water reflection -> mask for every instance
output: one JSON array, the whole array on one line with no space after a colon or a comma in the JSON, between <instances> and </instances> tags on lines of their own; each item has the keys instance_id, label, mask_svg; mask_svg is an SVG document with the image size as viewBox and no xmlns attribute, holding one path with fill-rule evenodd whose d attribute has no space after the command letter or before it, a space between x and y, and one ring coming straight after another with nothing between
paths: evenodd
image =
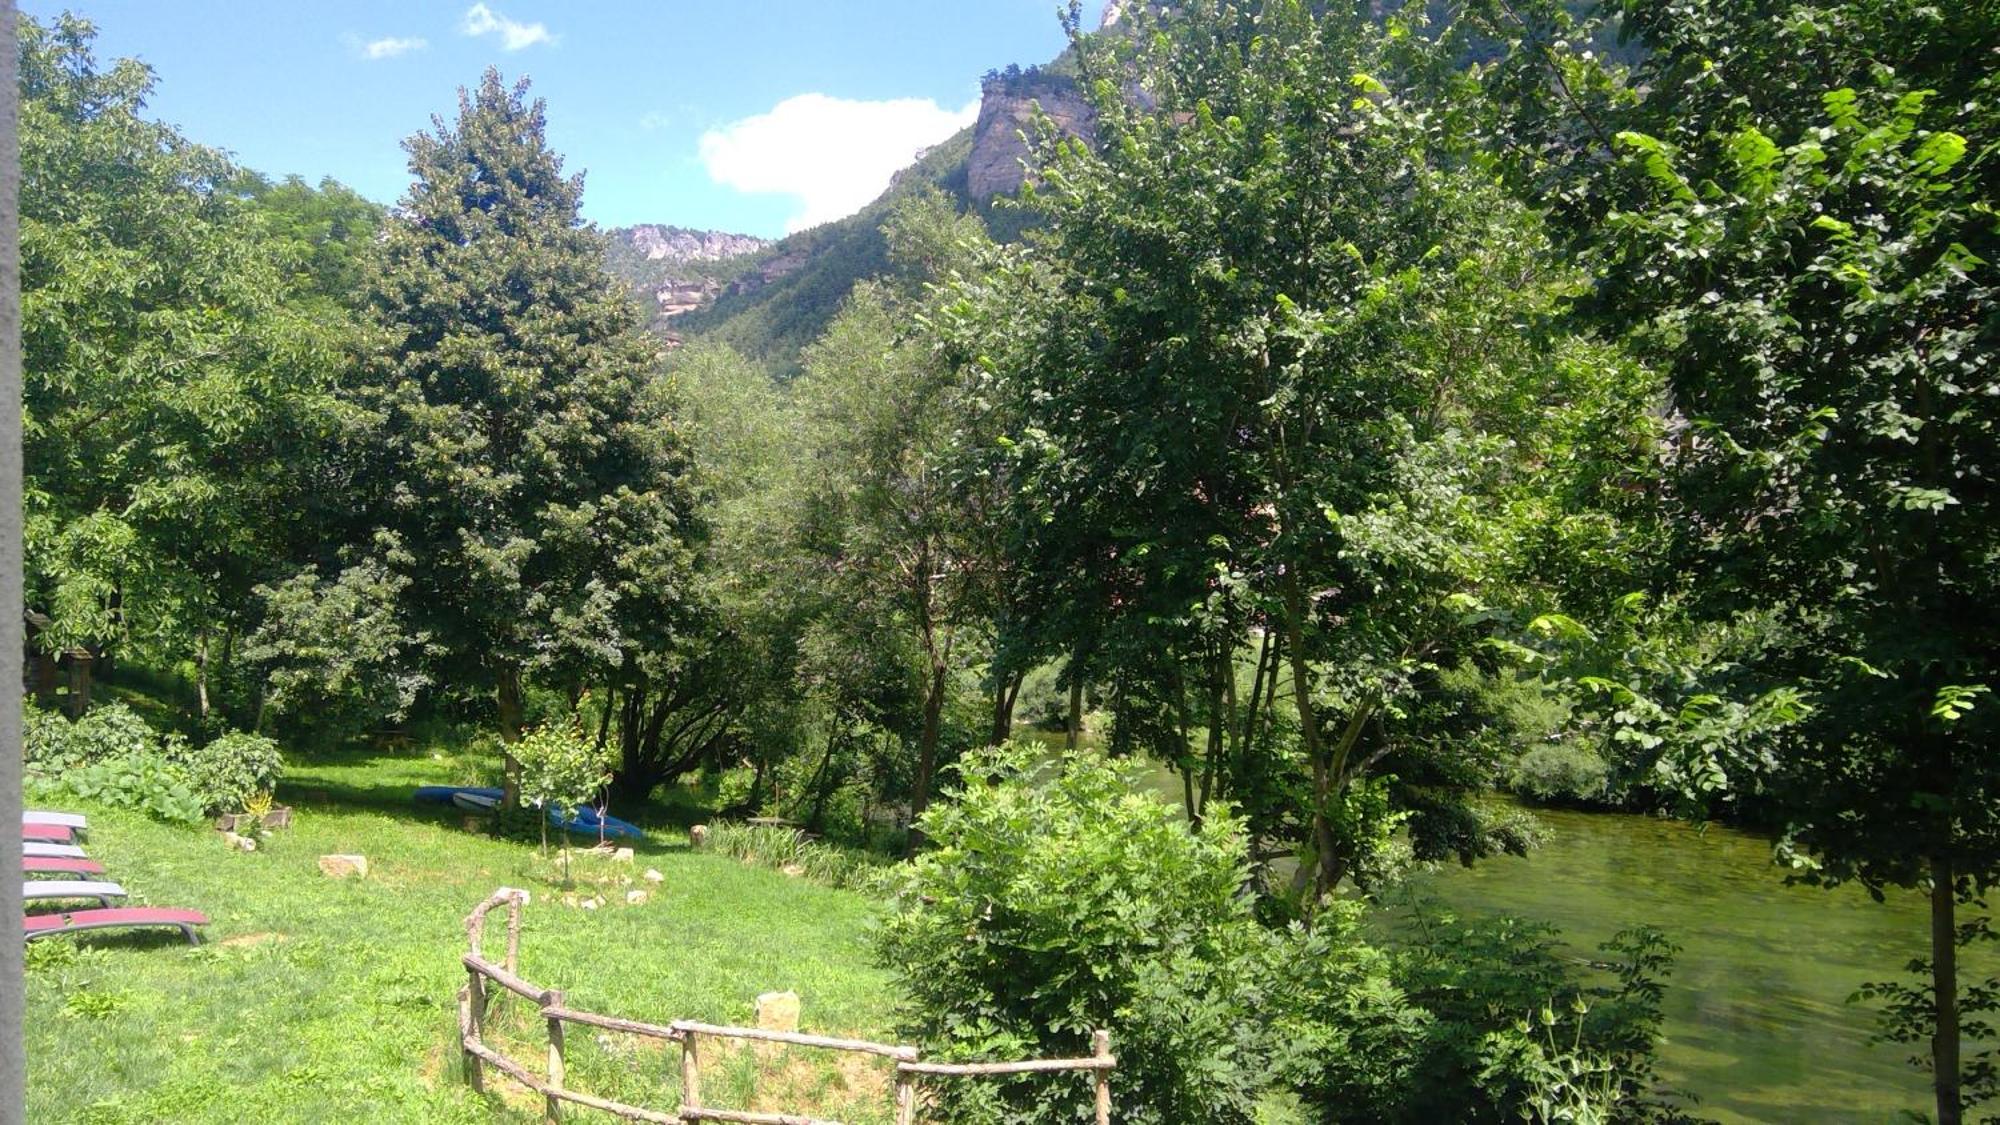
<instances>
[{"instance_id":1,"label":"water reflection","mask_svg":"<svg viewBox=\"0 0 2000 1125\"><path fill-rule=\"evenodd\" d=\"M1785 886L1763 838L1711 825L1703 831L1675 821L1633 816L1542 811L1552 835L1547 845L1528 858L1502 858L1420 877L1419 885L1456 909L1514 913L1555 923L1571 946L1586 953L1619 929L1642 922L1660 926L1684 947L1668 985L1662 1071L1671 1084L1700 1095L1699 1113L1732 1125L1751 1122L1889 1122L1928 1105L1927 1078L1904 1062L1908 1047L1868 1044L1873 1009L1845 1002L1861 982L1896 976L1907 960L1927 954L1928 912L1922 897L1906 892L1877 905L1858 887L1831 891ZM1969 959L1963 970L1990 974L2000 968L1991 954Z\"/></svg>"}]
</instances>

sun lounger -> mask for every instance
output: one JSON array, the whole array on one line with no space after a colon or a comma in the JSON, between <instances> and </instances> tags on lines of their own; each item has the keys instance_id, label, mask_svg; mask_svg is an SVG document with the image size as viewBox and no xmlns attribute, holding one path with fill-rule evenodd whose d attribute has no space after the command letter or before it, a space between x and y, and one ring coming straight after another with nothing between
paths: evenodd
<instances>
[{"instance_id":1,"label":"sun lounger","mask_svg":"<svg viewBox=\"0 0 2000 1125\"><path fill-rule=\"evenodd\" d=\"M104 873L105 869L102 864L92 860L79 858L23 856L24 874L96 875Z\"/></svg>"},{"instance_id":2,"label":"sun lounger","mask_svg":"<svg viewBox=\"0 0 2000 1125\"><path fill-rule=\"evenodd\" d=\"M53 843L71 843L75 837L75 831L68 826L43 824L28 824L24 823L21 830L23 840Z\"/></svg>"},{"instance_id":3,"label":"sun lounger","mask_svg":"<svg viewBox=\"0 0 2000 1125\"><path fill-rule=\"evenodd\" d=\"M48 810L23 810L22 818L24 824L49 824L67 827L82 835L87 831L88 825L85 815Z\"/></svg>"},{"instance_id":4,"label":"sun lounger","mask_svg":"<svg viewBox=\"0 0 2000 1125\"><path fill-rule=\"evenodd\" d=\"M208 924L207 918L198 912L182 909L143 907L123 907L25 916L25 941L51 935L96 929L156 926L171 926L180 929L192 945L200 943L194 927Z\"/></svg>"},{"instance_id":5,"label":"sun lounger","mask_svg":"<svg viewBox=\"0 0 2000 1125\"><path fill-rule=\"evenodd\" d=\"M111 908L113 899L126 897L126 891L117 883L101 881L65 880L25 880L23 886L23 899L30 902L71 899L95 899L104 907Z\"/></svg>"},{"instance_id":6,"label":"sun lounger","mask_svg":"<svg viewBox=\"0 0 2000 1125\"><path fill-rule=\"evenodd\" d=\"M23 855L27 857L44 858L87 858L83 848L69 844L59 844L28 841L22 844Z\"/></svg>"}]
</instances>

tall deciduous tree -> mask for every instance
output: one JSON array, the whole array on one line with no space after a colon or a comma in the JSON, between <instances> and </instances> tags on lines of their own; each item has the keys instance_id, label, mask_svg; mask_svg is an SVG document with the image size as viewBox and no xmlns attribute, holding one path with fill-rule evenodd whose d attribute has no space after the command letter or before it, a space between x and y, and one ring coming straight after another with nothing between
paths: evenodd
<instances>
[{"instance_id":1,"label":"tall deciduous tree","mask_svg":"<svg viewBox=\"0 0 2000 1125\"><path fill-rule=\"evenodd\" d=\"M637 330L636 315L619 285L604 272L602 237L579 218L582 177L566 175L544 136L544 106L489 69L475 90L461 91L458 116L406 141L414 182L387 231L371 303L388 339L365 395L384 431L375 501L411 561L408 596L432 642L448 654L448 680L493 691L503 740L520 737L523 677L539 668L573 681L591 668L620 667L673 632L685 585L693 533L690 497L669 406L648 389L654 355Z\"/></svg>"},{"instance_id":2,"label":"tall deciduous tree","mask_svg":"<svg viewBox=\"0 0 2000 1125\"><path fill-rule=\"evenodd\" d=\"M1928 982L1913 995L1929 1026L1898 1037L1928 1036L1939 1123L1958 1125L1967 1105L1960 1075L1992 1074L1965 1061L1956 964L1960 909L2000 882L2000 757L1995 756L1996 637L2000 635L2000 316L2000 244L1992 204L2000 185L2000 82L1993 69L2000 28L1989 7L1893 2L1874 4L1628 3L1623 17L1651 50L1630 73L1604 69L1572 49L1579 37L1561 10L1507 9L1492 26L1516 43L1510 63L1495 71L1506 160L1552 196L1599 276L1583 308L1667 374L1681 431L1668 480L1692 613L1710 622L1756 621L1747 689L1796 697L1796 721L1760 740L1687 739L1688 775L1718 785L1760 785L1781 810L1797 870L1811 882L1924 887L1932 903Z\"/></svg>"},{"instance_id":3,"label":"tall deciduous tree","mask_svg":"<svg viewBox=\"0 0 2000 1125\"><path fill-rule=\"evenodd\" d=\"M205 675L212 636L241 628L252 586L281 572L314 478L310 461L338 425L335 384L352 356L353 324L343 310L316 307L282 267L288 256L235 188L241 173L222 155L143 115L154 75L136 60L101 68L91 53L92 25L67 15L47 24L21 20L21 233L23 312L26 589L28 603L51 618L42 643L112 650L129 643L153 659L193 659Z\"/></svg>"},{"instance_id":4,"label":"tall deciduous tree","mask_svg":"<svg viewBox=\"0 0 2000 1125\"><path fill-rule=\"evenodd\" d=\"M1643 399L1628 381L1598 378L1594 368L1631 371L1585 349L1555 348L1525 329L1568 279L1541 263L1536 222L1455 149L1399 70L1408 27L1304 3L1206 3L1135 18L1134 36L1078 41L1094 96L1100 145L1053 141L1041 170L1039 251L1053 274L1028 370L1029 481L1044 499L1029 540L1085 644L1125 662L1151 697L1156 739L1191 780L1190 812L1214 776L1249 763L1256 721L1241 722L1235 658L1262 635L1247 702L1285 682L1300 734L1285 813L1270 829L1297 843L1308 902L1328 892L1407 816L1424 850L1470 856L1520 840L1484 827L1463 799L1483 775L1436 760L1424 728L1441 672L1474 656L1505 614L1546 610L1550 596L1532 558L1573 515L1547 462L1585 434L1566 414L1620 399L1629 418ZM1207 716L1205 749L1190 748L1188 713Z\"/></svg>"}]
</instances>

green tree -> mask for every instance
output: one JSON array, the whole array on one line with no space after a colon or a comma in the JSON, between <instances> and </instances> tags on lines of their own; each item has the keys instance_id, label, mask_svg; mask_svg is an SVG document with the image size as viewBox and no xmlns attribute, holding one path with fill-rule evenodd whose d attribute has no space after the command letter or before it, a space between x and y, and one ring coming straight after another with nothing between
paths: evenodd
<instances>
[{"instance_id":1,"label":"green tree","mask_svg":"<svg viewBox=\"0 0 2000 1125\"><path fill-rule=\"evenodd\" d=\"M1933 910L1922 1010L1940 1124L1964 1120L1961 1074L1974 1075L1960 1044L1981 1025L1961 1019L1956 942L1983 925L1960 926L1956 912L2000 881L2000 760L1993 755L2000 522L1990 470L2000 456L1995 200L1999 24L1985 7L1879 4L1625 4L1625 23L1651 50L1627 73L1578 55L1578 31L1562 11L1500 12L1492 26L1516 48L1494 75L1496 143L1521 179L1553 200L1596 279L1578 310L1666 373L1676 433L1667 478L1688 615L1752 639L1730 686L1679 712L1698 730L1675 745L1684 776L1706 789L1760 787L1777 806L1797 879L1925 888ZM1748 723L1757 737L1735 737L1722 717L1775 697L1795 700L1778 722Z\"/></svg>"},{"instance_id":2,"label":"green tree","mask_svg":"<svg viewBox=\"0 0 2000 1125\"><path fill-rule=\"evenodd\" d=\"M504 743L520 737L523 676L540 670L575 686L592 670L621 667L671 635L683 604L695 525L675 419L648 377L656 357L637 330L635 309L604 269L603 239L578 217L582 177L565 175L544 137L544 107L489 69L475 91L461 91L458 118L406 141L414 183L387 229L370 303L387 339L361 398L382 426L371 502L408 551L414 621L446 655L439 680L493 691ZM515 799L515 772L510 759L508 800Z\"/></svg>"},{"instance_id":3,"label":"green tree","mask_svg":"<svg viewBox=\"0 0 2000 1125\"><path fill-rule=\"evenodd\" d=\"M844 638L865 644L824 646L823 655L871 646L894 653L880 638L885 630L916 656L920 706L910 803L913 817L920 817L930 799L954 683L988 638L993 608L994 570L1003 559L994 533L1003 518L1000 485L991 475L966 471L992 422L982 372L957 360L926 315L952 278L970 270L985 240L976 218L959 215L947 197L927 191L898 204L888 226L893 258L905 271L900 292L883 282L859 286L824 336L804 353L805 372L791 389L809 444L803 479L808 514L802 544L845 605L830 608L822 622L849 625ZM840 657L825 669L863 692L852 700L894 698L864 685L880 682L867 661Z\"/></svg>"},{"instance_id":4,"label":"green tree","mask_svg":"<svg viewBox=\"0 0 2000 1125\"><path fill-rule=\"evenodd\" d=\"M1306 905L1323 898L1406 819L1424 854L1475 856L1522 840L1483 821L1466 799L1497 767L1454 749L1441 674L1474 657L1490 661L1503 624L1543 614L1584 583L1553 580L1616 533L1588 482L1643 447L1643 374L1605 350L1525 332L1574 278L1546 264L1540 227L1437 125L1425 72L1405 59L1409 27L1301 3L1208 3L1138 20L1138 34L1077 41L1098 114L1097 148L1051 136L1031 201L1043 222L1033 250L1053 276L1020 297L1035 304L1037 343L1023 362L1025 482L1040 509L1027 518L1028 569L1059 594L1045 605L1078 658L1117 663L1114 695L1141 701L1126 712L1188 780L1190 815L1214 789L1243 803L1261 833L1296 843ZM1248 779L1281 680L1297 722L1298 748L1259 784L1276 800L1253 799ZM1236 664L1255 636L1258 655L1245 693ZM1148 97L1127 96L1132 73ZM1191 746L1198 716L1209 730Z\"/></svg>"},{"instance_id":5,"label":"green tree","mask_svg":"<svg viewBox=\"0 0 2000 1125\"><path fill-rule=\"evenodd\" d=\"M155 76L136 60L101 68L91 53L92 25L67 15L46 24L21 19L21 232L24 366L25 574L28 604L50 616L41 643L196 662L202 710L208 709L209 652L246 627L251 587L284 571L317 481L312 456L342 424L334 388L353 358L354 326L344 311L316 308L282 266L287 256L235 189L241 175L224 156L143 115Z\"/></svg>"}]
</instances>

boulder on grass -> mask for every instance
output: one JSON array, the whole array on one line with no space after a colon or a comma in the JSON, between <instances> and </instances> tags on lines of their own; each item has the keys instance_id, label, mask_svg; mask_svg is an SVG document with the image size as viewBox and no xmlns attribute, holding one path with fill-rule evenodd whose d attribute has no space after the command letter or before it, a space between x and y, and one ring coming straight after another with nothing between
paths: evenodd
<instances>
[{"instance_id":1,"label":"boulder on grass","mask_svg":"<svg viewBox=\"0 0 2000 1125\"><path fill-rule=\"evenodd\" d=\"M793 991L763 993L756 998L756 1026L760 1029L777 1031L796 1032L799 1027L801 1008L801 998Z\"/></svg>"},{"instance_id":2,"label":"boulder on grass","mask_svg":"<svg viewBox=\"0 0 2000 1125\"><path fill-rule=\"evenodd\" d=\"M318 865L322 873L332 878L362 877L366 875L368 870L368 861L364 855L352 854L331 854L319 856Z\"/></svg>"},{"instance_id":3,"label":"boulder on grass","mask_svg":"<svg viewBox=\"0 0 2000 1125\"><path fill-rule=\"evenodd\" d=\"M648 899L648 894L645 890L633 889L626 893L625 900L627 905L638 905L643 903Z\"/></svg>"},{"instance_id":4,"label":"boulder on grass","mask_svg":"<svg viewBox=\"0 0 2000 1125\"><path fill-rule=\"evenodd\" d=\"M647 881L656 885L662 883L664 879L663 874L656 869L648 868L642 876Z\"/></svg>"},{"instance_id":5,"label":"boulder on grass","mask_svg":"<svg viewBox=\"0 0 2000 1125\"><path fill-rule=\"evenodd\" d=\"M635 859L635 851L630 847L618 847L612 853L613 860L617 862L632 863Z\"/></svg>"}]
</instances>

